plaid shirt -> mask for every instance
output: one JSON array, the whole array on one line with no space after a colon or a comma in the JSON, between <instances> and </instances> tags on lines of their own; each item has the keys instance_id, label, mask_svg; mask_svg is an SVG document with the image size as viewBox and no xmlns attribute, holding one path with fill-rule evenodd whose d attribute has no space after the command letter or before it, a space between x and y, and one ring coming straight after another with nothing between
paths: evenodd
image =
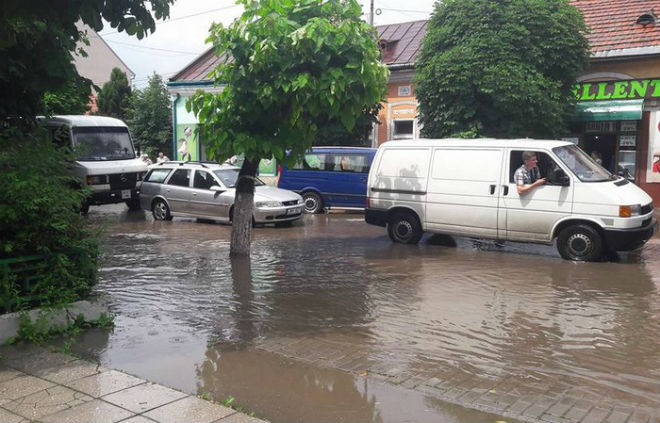
<instances>
[{"instance_id":1,"label":"plaid shirt","mask_svg":"<svg viewBox=\"0 0 660 423\"><path fill-rule=\"evenodd\" d=\"M522 166L515 171L514 176L514 180L517 185L528 185L534 183L539 177L539 171L537 167L528 170L523 164Z\"/></svg>"}]
</instances>

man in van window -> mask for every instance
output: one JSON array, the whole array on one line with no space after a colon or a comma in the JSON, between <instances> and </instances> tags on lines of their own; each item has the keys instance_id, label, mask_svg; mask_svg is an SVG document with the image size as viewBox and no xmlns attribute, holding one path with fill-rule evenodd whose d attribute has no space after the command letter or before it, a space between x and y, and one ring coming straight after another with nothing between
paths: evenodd
<instances>
[{"instance_id":1,"label":"man in van window","mask_svg":"<svg viewBox=\"0 0 660 423\"><path fill-rule=\"evenodd\" d=\"M514 180L517 187L517 191L519 195L524 195L538 186L543 185L547 182L546 178L541 178L539 169L537 165L538 161L536 153L529 151L525 151L522 153L523 165L514 172Z\"/></svg>"}]
</instances>

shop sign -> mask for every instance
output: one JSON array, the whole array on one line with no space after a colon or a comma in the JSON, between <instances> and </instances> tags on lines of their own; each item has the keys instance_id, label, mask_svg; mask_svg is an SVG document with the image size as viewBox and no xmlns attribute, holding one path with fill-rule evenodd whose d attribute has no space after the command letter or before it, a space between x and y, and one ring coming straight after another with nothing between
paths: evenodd
<instances>
[{"instance_id":1,"label":"shop sign","mask_svg":"<svg viewBox=\"0 0 660 423\"><path fill-rule=\"evenodd\" d=\"M660 99L660 79L643 79L639 80L622 80L618 81L586 82L573 85L573 93L578 101L620 100L635 99Z\"/></svg>"},{"instance_id":2,"label":"shop sign","mask_svg":"<svg viewBox=\"0 0 660 423\"><path fill-rule=\"evenodd\" d=\"M585 132L592 133L608 133L616 131L616 121L592 121L585 123Z\"/></svg>"},{"instance_id":3,"label":"shop sign","mask_svg":"<svg viewBox=\"0 0 660 423\"><path fill-rule=\"evenodd\" d=\"M622 147L635 147L636 145L636 136L634 135L621 135L619 138L619 146Z\"/></svg>"},{"instance_id":4,"label":"shop sign","mask_svg":"<svg viewBox=\"0 0 660 423\"><path fill-rule=\"evenodd\" d=\"M636 132L637 130L637 121L621 121L620 126L620 131L623 132Z\"/></svg>"},{"instance_id":5,"label":"shop sign","mask_svg":"<svg viewBox=\"0 0 660 423\"><path fill-rule=\"evenodd\" d=\"M397 110L393 110L393 114L396 115L409 115L414 113L414 110L412 109L395 109Z\"/></svg>"},{"instance_id":6,"label":"shop sign","mask_svg":"<svg viewBox=\"0 0 660 423\"><path fill-rule=\"evenodd\" d=\"M403 86L399 86L398 89L398 95L399 97L403 97L410 96L411 94L411 87L410 85L407 85Z\"/></svg>"}]
</instances>

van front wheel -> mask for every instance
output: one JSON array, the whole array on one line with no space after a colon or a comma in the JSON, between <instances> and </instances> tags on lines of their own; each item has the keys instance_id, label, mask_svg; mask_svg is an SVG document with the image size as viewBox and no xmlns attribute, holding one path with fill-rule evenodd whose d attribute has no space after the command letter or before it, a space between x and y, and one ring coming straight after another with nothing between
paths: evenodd
<instances>
[{"instance_id":1,"label":"van front wheel","mask_svg":"<svg viewBox=\"0 0 660 423\"><path fill-rule=\"evenodd\" d=\"M396 213L388 222L387 228L390 239L394 242L408 244L417 244L421 238L423 234L421 227L416 217L409 213Z\"/></svg>"},{"instance_id":2,"label":"van front wheel","mask_svg":"<svg viewBox=\"0 0 660 423\"><path fill-rule=\"evenodd\" d=\"M307 192L302 195L303 199L304 208L304 212L312 214L318 213L322 210L323 206L323 202L321 198L317 193L313 192Z\"/></svg>"},{"instance_id":3,"label":"van front wheel","mask_svg":"<svg viewBox=\"0 0 660 423\"><path fill-rule=\"evenodd\" d=\"M557 247L560 254L565 260L582 261L598 261L601 257L603 253L603 241L601 236L597 230L590 226L582 224L578 224L566 228L561 231L557 240Z\"/></svg>"}]
</instances>

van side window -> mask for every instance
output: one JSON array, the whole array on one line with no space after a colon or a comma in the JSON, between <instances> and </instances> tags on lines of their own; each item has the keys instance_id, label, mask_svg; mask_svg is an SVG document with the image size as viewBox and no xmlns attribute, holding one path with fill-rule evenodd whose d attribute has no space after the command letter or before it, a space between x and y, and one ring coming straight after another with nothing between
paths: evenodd
<instances>
[{"instance_id":1,"label":"van side window","mask_svg":"<svg viewBox=\"0 0 660 423\"><path fill-rule=\"evenodd\" d=\"M186 169L177 169L172 175L168 182L169 185L174 185L188 187L190 179L190 170Z\"/></svg>"},{"instance_id":2,"label":"van side window","mask_svg":"<svg viewBox=\"0 0 660 423\"><path fill-rule=\"evenodd\" d=\"M326 154L305 154L303 161L295 164L292 169L297 170L325 170L326 166Z\"/></svg>"},{"instance_id":3,"label":"van side window","mask_svg":"<svg viewBox=\"0 0 660 423\"><path fill-rule=\"evenodd\" d=\"M539 169L541 178L550 178L547 182L548 185L553 185L550 180L553 179L552 175L556 170L560 168L552 158L547 153L536 151L538 161L537 165ZM509 182L515 184L514 175L517 169L523 165L523 161L522 156L523 150L512 150L510 156Z\"/></svg>"},{"instance_id":4,"label":"van side window","mask_svg":"<svg viewBox=\"0 0 660 423\"><path fill-rule=\"evenodd\" d=\"M218 185L218 184L210 173L205 171L196 170L193 183L194 188L205 189L210 189L210 187L214 185Z\"/></svg>"},{"instance_id":5,"label":"van side window","mask_svg":"<svg viewBox=\"0 0 660 423\"><path fill-rule=\"evenodd\" d=\"M353 154L349 155L343 155L339 157L339 170L343 172L365 173L369 173L369 166L367 163L367 159L365 155L360 155Z\"/></svg>"},{"instance_id":6,"label":"van side window","mask_svg":"<svg viewBox=\"0 0 660 423\"><path fill-rule=\"evenodd\" d=\"M148 174L145 179L146 182L162 183L167 177L172 169L168 169L164 168L166 169L152 169Z\"/></svg>"}]
</instances>

